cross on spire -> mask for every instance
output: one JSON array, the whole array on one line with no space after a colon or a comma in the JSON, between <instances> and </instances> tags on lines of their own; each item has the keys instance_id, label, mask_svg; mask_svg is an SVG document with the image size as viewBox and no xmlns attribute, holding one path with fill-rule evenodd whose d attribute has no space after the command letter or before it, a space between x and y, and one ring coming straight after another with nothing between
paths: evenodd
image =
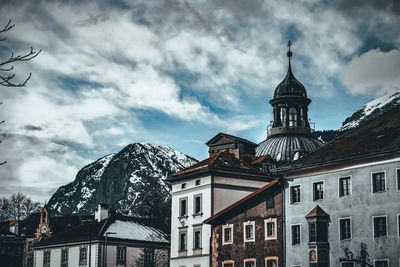
<instances>
[{"instance_id":1,"label":"cross on spire","mask_svg":"<svg viewBox=\"0 0 400 267\"><path fill-rule=\"evenodd\" d=\"M292 55L291 48L292 42L289 40L287 45L289 50L288 49L287 56L289 57L289 61L291 56L292 57L293 53Z\"/></svg>"}]
</instances>

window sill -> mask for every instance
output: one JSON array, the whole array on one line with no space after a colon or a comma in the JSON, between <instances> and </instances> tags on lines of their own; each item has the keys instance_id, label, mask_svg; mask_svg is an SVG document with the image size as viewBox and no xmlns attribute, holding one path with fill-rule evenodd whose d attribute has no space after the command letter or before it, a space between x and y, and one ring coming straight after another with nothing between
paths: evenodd
<instances>
[{"instance_id":1,"label":"window sill","mask_svg":"<svg viewBox=\"0 0 400 267\"><path fill-rule=\"evenodd\" d=\"M267 237L266 236L265 241L277 240L277 237Z\"/></svg>"},{"instance_id":2,"label":"window sill","mask_svg":"<svg viewBox=\"0 0 400 267\"><path fill-rule=\"evenodd\" d=\"M290 205L298 205L302 202L292 202L294 203L290 203Z\"/></svg>"},{"instance_id":3,"label":"window sill","mask_svg":"<svg viewBox=\"0 0 400 267\"><path fill-rule=\"evenodd\" d=\"M204 214L202 212L200 213L192 214L193 217L200 216L200 217Z\"/></svg>"},{"instance_id":4,"label":"window sill","mask_svg":"<svg viewBox=\"0 0 400 267\"><path fill-rule=\"evenodd\" d=\"M292 247L300 247L301 245L301 243L295 243L297 244L292 244Z\"/></svg>"},{"instance_id":5,"label":"window sill","mask_svg":"<svg viewBox=\"0 0 400 267\"><path fill-rule=\"evenodd\" d=\"M344 239L340 239L340 242L347 242L352 240L352 238L348 238Z\"/></svg>"},{"instance_id":6,"label":"window sill","mask_svg":"<svg viewBox=\"0 0 400 267\"><path fill-rule=\"evenodd\" d=\"M323 199L314 199L313 202L321 202L325 199L321 198Z\"/></svg>"},{"instance_id":7,"label":"window sill","mask_svg":"<svg viewBox=\"0 0 400 267\"><path fill-rule=\"evenodd\" d=\"M228 241L230 242L223 242L222 245L232 245L233 243L233 241Z\"/></svg>"},{"instance_id":8,"label":"window sill","mask_svg":"<svg viewBox=\"0 0 400 267\"><path fill-rule=\"evenodd\" d=\"M248 240L244 240L244 244L245 243L255 242L255 239L250 239Z\"/></svg>"},{"instance_id":9,"label":"window sill","mask_svg":"<svg viewBox=\"0 0 400 267\"><path fill-rule=\"evenodd\" d=\"M388 192L385 190L384 191L380 191L372 192L372 194L377 194L384 193Z\"/></svg>"},{"instance_id":10,"label":"window sill","mask_svg":"<svg viewBox=\"0 0 400 267\"><path fill-rule=\"evenodd\" d=\"M176 217L180 220L181 219L188 219L188 215L183 215L185 216L180 216Z\"/></svg>"}]
</instances>

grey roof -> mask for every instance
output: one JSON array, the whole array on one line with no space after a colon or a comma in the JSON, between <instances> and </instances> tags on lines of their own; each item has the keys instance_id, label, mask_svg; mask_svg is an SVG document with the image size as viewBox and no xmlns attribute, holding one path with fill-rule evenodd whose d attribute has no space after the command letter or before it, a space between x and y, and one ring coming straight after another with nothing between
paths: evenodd
<instances>
[{"instance_id":1,"label":"grey roof","mask_svg":"<svg viewBox=\"0 0 400 267\"><path fill-rule=\"evenodd\" d=\"M272 136L263 141L259 145L256 149L256 156L270 155L275 161L280 162L288 162L293 161L296 152L298 151L299 155L303 155L313 151L323 146L323 144L319 141L313 137L309 136L302 136L283 135L279 136Z\"/></svg>"}]
</instances>

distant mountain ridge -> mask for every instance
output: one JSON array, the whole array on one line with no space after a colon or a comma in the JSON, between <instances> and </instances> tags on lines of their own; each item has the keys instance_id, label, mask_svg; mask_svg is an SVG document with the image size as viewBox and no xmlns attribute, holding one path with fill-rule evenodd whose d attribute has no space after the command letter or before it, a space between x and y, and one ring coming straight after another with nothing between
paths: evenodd
<instances>
[{"instance_id":1,"label":"distant mountain ridge","mask_svg":"<svg viewBox=\"0 0 400 267\"><path fill-rule=\"evenodd\" d=\"M119 153L107 155L84 167L78 173L74 181L59 188L50 199L47 205L51 212L56 215L62 215L75 213L84 214L92 214L96 204L100 202L107 203L112 210L128 211L137 216L150 217L163 217L168 216L169 209L170 189L168 185L164 182L165 177L174 172L189 166L198 161L169 147L165 146L157 146L146 143L133 143L122 149Z\"/></svg>"},{"instance_id":2,"label":"distant mountain ridge","mask_svg":"<svg viewBox=\"0 0 400 267\"><path fill-rule=\"evenodd\" d=\"M326 143L331 141L338 136L363 124L385 112L390 109L396 106L400 105L400 92L396 92L394 93L385 95L371 101L364 105L356 111L351 115L345 119L340 128L336 130L330 130L316 131L315 133L318 138L322 141Z\"/></svg>"}]
</instances>

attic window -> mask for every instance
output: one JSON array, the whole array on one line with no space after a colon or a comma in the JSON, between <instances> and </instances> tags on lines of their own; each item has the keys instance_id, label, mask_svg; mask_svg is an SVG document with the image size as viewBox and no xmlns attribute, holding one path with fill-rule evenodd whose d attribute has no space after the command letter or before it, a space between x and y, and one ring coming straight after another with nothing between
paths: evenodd
<instances>
[{"instance_id":1,"label":"attic window","mask_svg":"<svg viewBox=\"0 0 400 267\"><path fill-rule=\"evenodd\" d=\"M186 183L182 183L181 185L181 189L185 189L186 187Z\"/></svg>"},{"instance_id":2,"label":"attic window","mask_svg":"<svg viewBox=\"0 0 400 267\"><path fill-rule=\"evenodd\" d=\"M199 179L195 181L195 185L197 186L200 185L200 179Z\"/></svg>"}]
</instances>

